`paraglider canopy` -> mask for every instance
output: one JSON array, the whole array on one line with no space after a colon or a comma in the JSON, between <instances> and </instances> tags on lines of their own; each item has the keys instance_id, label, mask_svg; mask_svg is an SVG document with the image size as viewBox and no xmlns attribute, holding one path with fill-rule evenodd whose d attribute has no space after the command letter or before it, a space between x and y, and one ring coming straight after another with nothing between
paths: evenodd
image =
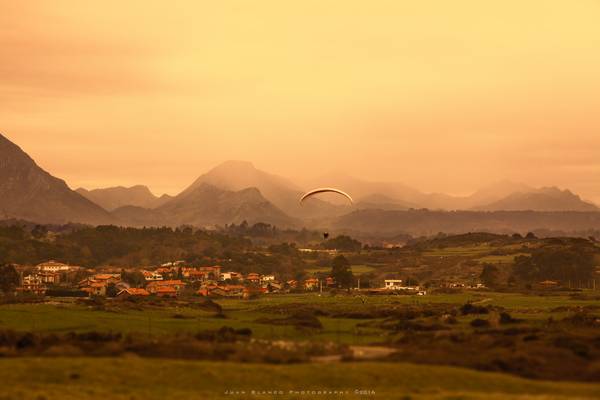
<instances>
[{"instance_id":1,"label":"paraglider canopy","mask_svg":"<svg viewBox=\"0 0 600 400\"><path fill-rule=\"evenodd\" d=\"M351 203L353 203L353 200L351 196L345 192L341 190L334 188L317 188L306 193L301 197L300 202L301 203L306 199L312 196L320 193L324 193L328 192L337 193L341 195L346 197L350 202Z\"/></svg>"}]
</instances>

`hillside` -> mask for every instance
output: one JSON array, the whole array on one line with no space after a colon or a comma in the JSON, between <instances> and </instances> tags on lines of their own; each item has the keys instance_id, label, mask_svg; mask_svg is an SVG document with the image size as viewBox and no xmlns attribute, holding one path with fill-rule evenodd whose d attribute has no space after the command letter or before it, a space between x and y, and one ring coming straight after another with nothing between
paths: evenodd
<instances>
[{"instance_id":1,"label":"hillside","mask_svg":"<svg viewBox=\"0 0 600 400\"><path fill-rule=\"evenodd\" d=\"M43 223L56 223L81 222L95 224L102 224L115 222L114 217L100 207L69 188L64 181L51 175L40 167L20 148L5 137L0 134L0 216L4 219L12 218L23 219Z\"/></svg>"},{"instance_id":2,"label":"hillside","mask_svg":"<svg viewBox=\"0 0 600 400\"><path fill-rule=\"evenodd\" d=\"M248 188L238 191L226 190L204 183L183 192L165 204L155 209L156 213L168 219L169 225L188 224L199 226L221 224L240 223L244 221L251 223L262 222L284 227L294 225L298 222L287 215L266 199L257 188Z\"/></svg>"}]
</instances>

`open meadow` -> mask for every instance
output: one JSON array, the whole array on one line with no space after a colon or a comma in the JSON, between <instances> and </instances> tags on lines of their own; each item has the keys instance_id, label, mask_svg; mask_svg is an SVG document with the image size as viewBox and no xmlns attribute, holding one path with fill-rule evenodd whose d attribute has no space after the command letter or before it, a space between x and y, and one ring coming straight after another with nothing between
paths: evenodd
<instances>
[{"instance_id":1,"label":"open meadow","mask_svg":"<svg viewBox=\"0 0 600 400\"><path fill-rule=\"evenodd\" d=\"M110 300L98 303L60 299L45 303L0 305L0 327L4 333L0 350L6 357L0 361L0 381L13 383L2 394L6 399L85 399L89 398L158 399L168 394L170 398L248 398L252 390L267 393L251 395L266 398L307 398L297 391L341 391L345 394L320 394L317 398L353 398L446 399L509 398L522 399L599 398L600 394L598 353L599 347L597 322L600 318L599 293L592 291L534 293L504 293L470 290L419 296L393 295L366 296L344 291L336 295L312 293L263 296L253 300L223 299L212 302L137 302ZM223 327L246 334L226 340L213 333L223 331ZM17 353L7 350L10 337L6 332L15 332ZM263 347L262 357L247 354ZM93 357L89 357L89 340L94 342ZM317 347L314 343L331 343L333 347ZM128 386L132 381L148 383ZM364 390L362 397L354 390ZM306 316L308 311L317 321Z\"/></svg>"},{"instance_id":2,"label":"open meadow","mask_svg":"<svg viewBox=\"0 0 600 400\"><path fill-rule=\"evenodd\" d=\"M3 387L2 399L38 399L85 400L98 398L123 400L196 399L240 399L255 398L304 399L308 398L331 399L349 398L364 399L484 399L502 400L507 399L592 399L600 397L600 385L593 384L535 381L494 373L477 372L458 368L422 366L400 363L350 363L314 365L310 364L285 365L237 364L217 362L145 359L134 357L120 358L25 358L0 360L0 381L12 383ZM340 391L344 394L318 394L316 393ZM364 395L356 394L355 390L363 390Z\"/></svg>"},{"instance_id":3,"label":"open meadow","mask_svg":"<svg viewBox=\"0 0 600 400\"><path fill-rule=\"evenodd\" d=\"M533 323L546 320L550 317L559 318L574 312L580 308L587 307L600 314L600 292L591 291L546 293L542 294L502 293L472 290L422 296L391 295L369 296L343 292L337 295L312 293L273 295L262 296L252 300L230 299L221 299L214 301L222 307L222 314L190 306L185 302L167 302L156 304L133 303L107 299L100 307L67 299L57 299L44 303L22 304L6 304L0 306L0 329L47 333L99 331L97 332L130 333L154 336L189 333L229 326L236 328L251 328L254 337L264 339L284 339L339 340L351 344L355 341L362 344L380 343L385 340L380 329L361 329L360 324L369 321L383 321L386 317L371 314L375 310L392 310L407 306L424 306L442 304L459 306L469 303L505 308L514 317ZM318 318L323 325L323 329L313 331L297 329L292 325L276 325L257 322L274 314L288 314L301 307L316 307L324 312ZM473 319L465 315L464 320Z\"/></svg>"}]
</instances>

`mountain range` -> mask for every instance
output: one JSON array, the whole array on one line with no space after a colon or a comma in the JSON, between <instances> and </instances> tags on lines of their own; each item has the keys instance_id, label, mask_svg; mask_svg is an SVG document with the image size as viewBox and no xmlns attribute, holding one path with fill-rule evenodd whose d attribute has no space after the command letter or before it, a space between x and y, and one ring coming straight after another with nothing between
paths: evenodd
<instances>
[{"instance_id":1,"label":"mountain range","mask_svg":"<svg viewBox=\"0 0 600 400\"><path fill-rule=\"evenodd\" d=\"M461 210L479 214L492 211L585 212L600 212L598 207L568 190L562 190L555 187L537 188L507 181L491 184L468 196L453 196L441 193L425 193L401 183L391 182L370 182L339 173L330 173L314 179L301 186L288 179L255 168L252 163L243 161L227 161L201 175L177 196L164 195L157 197L145 186L71 190L64 181L51 175L38 166L26 153L0 134L0 218L18 218L44 223L79 222L93 224L115 224L136 226L153 225L177 226L182 224L209 226L243 222L264 222L284 227L325 226L355 229L354 222L344 224L354 218L368 230L370 223L386 213L428 208L433 214L443 211ZM318 196L301 203L299 199L306 188L332 186L341 188L355 197L354 205L339 196Z\"/></svg>"}]
</instances>

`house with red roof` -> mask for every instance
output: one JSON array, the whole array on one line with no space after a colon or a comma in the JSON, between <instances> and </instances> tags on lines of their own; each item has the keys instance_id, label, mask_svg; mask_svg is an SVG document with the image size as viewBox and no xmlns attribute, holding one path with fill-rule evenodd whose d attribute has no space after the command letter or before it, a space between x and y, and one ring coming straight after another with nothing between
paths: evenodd
<instances>
[{"instance_id":1,"label":"house with red roof","mask_svg":"<svg viewBox=\"0 0 600 400\"><path fill-rule=\"evenodd\" d=\"M151 282L146 286L146 290L151 294L155 294L161 296L173 297L178 295L181 289L185 287L185 283L180 280L165 280L161 281L155 281Z\"/></svg>"},{"instance_id":2,"label":"house with red roof","mask_svg":"<svg viewBox=\"0 0 600 400\"><path fill-rule=\"evenodd\" d=\"M245 280L251 283L256 283L256 284L260 283L261 278L259 273L250 273L246 276Z\"/></svg>"},{"instance_id":3,"label":"house with red roof","mask_svg":"<svg viewBox=\"0 0 600 400\"><path fill-rule=\"evenodd\" d=\"M145 297L150 295L150 293L146 290L142 288L128 288L122 290L117 293L117 298L139 297Z\"/></svg>"},{"instance_id":4,"label":"house with red roof","mask_svg":"<svg viewBox=\"0 0 600 400\"><path fill-rule=\"evenodd\" d=\"M319 280L316 278L309 278L304 281L304 288L307 290L312 290L318 287L319 283Z\"/></svg>"}]
</instances>

